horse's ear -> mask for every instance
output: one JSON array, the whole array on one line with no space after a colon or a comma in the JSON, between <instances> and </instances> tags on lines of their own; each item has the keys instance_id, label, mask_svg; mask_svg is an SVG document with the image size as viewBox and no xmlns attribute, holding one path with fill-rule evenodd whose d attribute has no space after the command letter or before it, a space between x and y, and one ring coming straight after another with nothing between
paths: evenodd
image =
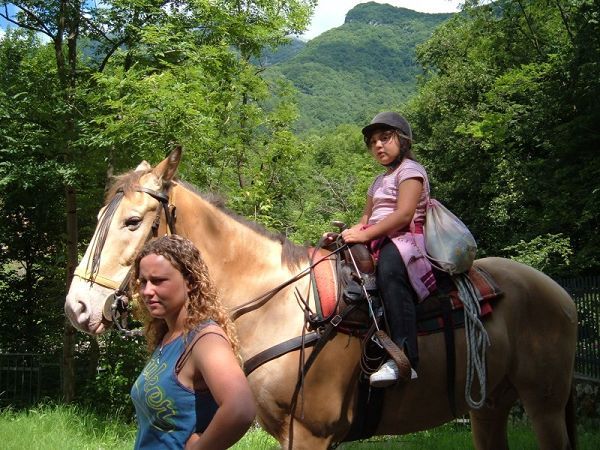
<instances>
[{"instance_id":1,"label":"horse's ear","mask_svg":"<svg viewBox=\"0 0 600 450\"><path fill-rule=\"evenodd\" d=\"M137 167L135 170L136 171L146 171L151 169L151 165L146 161L144 159Z\"/></svg>"},{"instance_id":2,"label":"horse's ear","mask_svg":"<svg viewBox=\"0 0 600 450\"><path fill-rule=\"evenodd\" d=\"M171 152L163 161L156 166L153 170L154 175L162 181L162 183L167 183L172 180L176 173L179 164L181 159L182 152L182 148L179 144Z\"/></svg>"}]
</instances>

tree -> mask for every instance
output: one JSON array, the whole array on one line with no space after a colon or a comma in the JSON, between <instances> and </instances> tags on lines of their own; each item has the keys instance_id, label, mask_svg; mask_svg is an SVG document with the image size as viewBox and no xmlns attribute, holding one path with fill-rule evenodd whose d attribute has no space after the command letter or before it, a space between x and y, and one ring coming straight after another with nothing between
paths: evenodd
<instances>
[{"instance_id":1,"label":"tree","mask_svg":"<svg viewBox=\"0 0 600 450\"><path fill-rule=\"evenodd\" d=\"M583 272L599 266L593 249L597 247L597 209L592 213L590 205L597 206L599 165L594 155L598 147L598 106L592 106L584 93L598 92L598 51L597 26L592 18L599 11L597 2L531 1L505 0L482 5L477 2L468 2L465 14L454 18L435 32L433 37L418 52L427 73L418 96L412 104L411 113L433 181L436 195L446 201L472 227L484 253L510 256L512 252L529 248L536 252L541 244L563 248L550 236L561 236L573 245L572 252L561 252L562 258L546 269L550 273L559 274L567 269ZM580 182L583 173L586 182Z\"/></svg>"},{"instance_id":2,"label":"tree","mask_svg":"<svg viewBox=\"0 0 600 450\"><path fill-rule=\"evenodd\" d=\"M2 194L0 198L0 283L2 308L0 308L3 323L11 325L3 328L0 348L4 351L38 351L41 346L51 351L61 348L60 344L49 331L62 323L60 296L64 289L58 269L64 262L64 256L53 237L63 232L64 224L61 201L63 176L51 153L54 147L55 136L51 131L52 117L61 108L55 97L56 90L55 81L45 75L54 68L49 64L52 53L50 48L40 48L39 43L31 33L9 33L0 43L0 137L0 185ZM39 204L45 204L47 208L38 208Z\"/></svg>"},{"instance_id":3,"label":"tree","mask_svg":"<svg viewBox=\"0 0 600 450\"><path fill-rule=\"evenodd\" d=\"M193 125L202 125L192 135L197 137L204 130L200 144L212 144L220 134L226 134L231 127L237 135L229 155L237 157L238 177L244 184L245 152L256 152L260 139L281 138L280 133L255 133L256 129L265 126L264 113L258 104L268 94L257 70L248 63L266 46L276 46L285 41L287 34L305 29L314 2L297 0L192 2L145 0L119 0L95 3L66 0L41 1L29 0L9 2L15 10L7 8L8 2L0 1L0 17L24 29L45 36L52 51L52 65L45 65L45 74L50 84L42 97L52 97L53 109L47 111L46 121L35 131L53 136L44 142L44 161L54 169L63 191L59 201L65 214L66 234L53 230L48 236L58 254L63 252L67 289L77 261L80 230L89 237L89 223L78 225L78 210L81 206L98 208L106 174L121 170L142 157L152 157L165 152L168 143L174 141L185 142ZM75 335L72 326L65 324L63 352L64 396L68 402L75 396L73 354ZM19 130L19 117L11 112L4 117L11 125L3 137L11 151L4 154L10 164L15 167L28 150L27 143L13 141ZM211 180L220 167L209 164L206 169L203 161L204 180ZM13 81L17 85L31 75L22 71ZM34 47L49 57L45 44L38 42ZM43 198L31 198L32 203L44 210ZM20 125L33 126L28 115L23 115ZM129 101L133 98L144 99L143 105L138 106ZM35 175L35 164L31 163L29 175ZM12 182L8 174L4 182L7 187ZM198 109L191 103L191 99L199 100ZM10 199L2 197L3 204L8 205ZM7 58L7 67L12 68L13 62ZM78 198L86 203L78 206ZM32 138L35 146L41 142ZM16 282L12 277L7 284Z\"/></svg>"}]
</instances>

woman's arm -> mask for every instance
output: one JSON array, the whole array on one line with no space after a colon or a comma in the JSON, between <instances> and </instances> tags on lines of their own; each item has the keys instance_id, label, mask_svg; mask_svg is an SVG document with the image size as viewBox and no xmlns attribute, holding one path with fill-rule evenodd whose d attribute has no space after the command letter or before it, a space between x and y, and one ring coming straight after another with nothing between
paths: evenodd
<instances>
[{"instance_id":1,"label":"woman's arm","mask_svg":"<svg viewBox=\"0 0 600 450\"><path fill-rule=\"evenodd\" d=\"M342 235L346 243L363 243L389 234L394 231L402 229L409 225L415 213L417 205L423 189L423 183L421 179L417 178L410 178L401 182L398 188L398 196L396 206L396 210L379 222L363 230L353 227L343 232Z\"/></svg>"},{"instance_id":2,"label":"woman's arm","mask_svg":"<svg viewBox=\"0 0 600 450\"><path fill-rule=\"evenodd\" d=\"M211 422L203 433L193 433L186 445L185 450L193 450L208 449L212 450L227 449L239 440L246 432L253 423L256 413L255 402L247 380L232 350L228 341L221 336L213 334L207 334L200 339L194 347L191 359L195 369L199 371L217 404L218 408Z\"/></svg>"}]
</instances>

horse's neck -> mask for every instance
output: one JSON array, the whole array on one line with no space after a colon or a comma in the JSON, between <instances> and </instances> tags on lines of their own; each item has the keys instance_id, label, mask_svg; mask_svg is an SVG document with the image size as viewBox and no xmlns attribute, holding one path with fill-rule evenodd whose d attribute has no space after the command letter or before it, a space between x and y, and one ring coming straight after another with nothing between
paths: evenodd
<instances>
[{"instance_id":1,"label":"horse's neck","mask_svg":"<svg viewBox=\"0 0 600 450\"><path fill-rule=\"evenodd\" d=\"M199 249L209 269L210 275L230 306L236 306L230 303L238 298L240 303L261 294L290 277L290 271L281 263L282 245L260 234L231 217L196 194L179 185L175 185L172 201L177 208L177 232L193 241Z\"/></svg>"}]
</instances>

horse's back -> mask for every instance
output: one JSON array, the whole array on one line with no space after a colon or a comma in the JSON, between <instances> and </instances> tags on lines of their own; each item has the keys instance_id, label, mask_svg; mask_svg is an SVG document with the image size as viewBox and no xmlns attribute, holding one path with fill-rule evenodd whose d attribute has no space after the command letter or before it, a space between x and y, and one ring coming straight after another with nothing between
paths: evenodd
<instances>
[{"instance_id":1,"label":"horse's back","mask_svg":"<svg viewBox=\"0 0 600 450\"><path fill-rule=\"evenodd\" d=\"M502 258L487 258L477 261L477 265L484 268L494 277L504 295L496 304L490 320L503 322L502 327L508 335L510 356L505 379L515 388L524 402L528 397L536 399L531 403L544 404L550 409L552 402L557 402L557 409L563 408L571 389L577 338L577 313L574 301L559 284L543 273L523 264ZM504 337L490 333L491 346L488 351L490 366L497 358L505 358L494 351L494 341ZM494 328L486 322L486 329Z\"/></svg>"},{"instance_id":2,"label":"horse's back","mask_svg":"<svg viewBox=\"0 0 600 450\"><path fill-rule=\"evenodd\" d=\"M504 258L490 257L477 260L475 264L489 272L504 293L504 297L498 304L499 308L504 303L509 303L511 307L519 311L520 316L531 326L538 322L542 326L549 320L557 327L574 330L577 325L577 313L574 302L567 292L555 281L543 273L527 265Z\"/></svg>"}]
</instances>

